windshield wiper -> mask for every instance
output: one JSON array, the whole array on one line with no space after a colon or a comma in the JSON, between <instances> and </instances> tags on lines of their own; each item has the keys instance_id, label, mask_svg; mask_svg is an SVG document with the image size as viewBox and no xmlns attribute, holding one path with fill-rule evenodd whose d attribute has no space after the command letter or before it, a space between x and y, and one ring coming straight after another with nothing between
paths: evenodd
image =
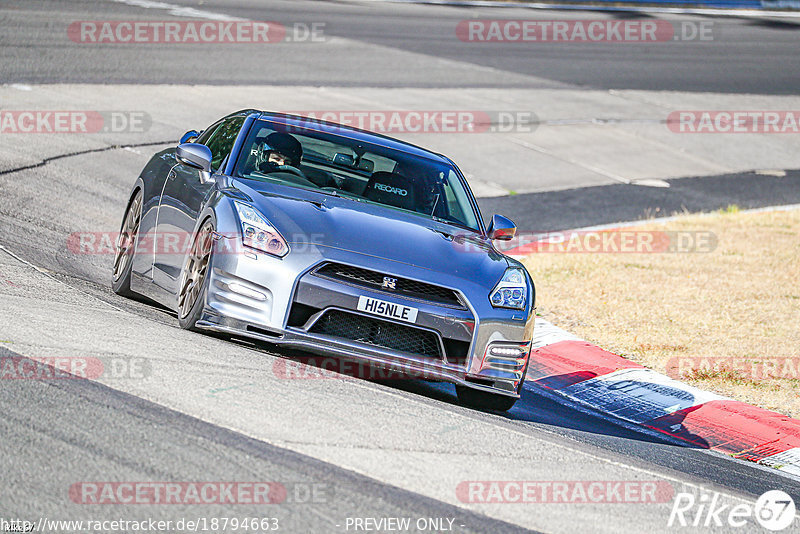
<instances>
[{"instance_id":1,"label":"windshield wiper","mask_svg":"<svg viewBox=\"0 0 800 534\"><path fill-rule=\"evenodd\" d=\"M358 197L345 194L341 194L340 190L333 188L324 189L320 188L321 189L308 189L314 191L327 195L358 202L364 202L366 201Z\"/></svg>"},{"instance_id":2,"label":"windshield wiper","mask_svg":"<svg viewBox=\"0 0 800 534\"><path fill-rule=\"evenodd\" d=\"M478 231L462 223L439 217L431 215L430 218L435 221L445 224L459 227L470 231L474 233L479 233Z\"/></svg>"}]
</instances>

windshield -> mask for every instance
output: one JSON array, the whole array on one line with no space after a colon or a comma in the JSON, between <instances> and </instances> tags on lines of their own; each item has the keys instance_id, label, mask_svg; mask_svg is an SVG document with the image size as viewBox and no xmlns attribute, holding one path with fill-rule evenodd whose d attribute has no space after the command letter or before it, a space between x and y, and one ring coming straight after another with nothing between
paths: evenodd
<instances>
[{"instance_id":1,"label":"windshield","mask_svg":"<svg viewBox=\"0 0 800 534\"><path fill-rule=\"evenodd\" d=\"M449 165L403 152L340 136L329 132L301 129L267 121L257 121L249 133L234 173L238 177L315 190L355 200L374 203L479 231L478 220L465 187L454 169Z\"/></svg>"}]
</instances>

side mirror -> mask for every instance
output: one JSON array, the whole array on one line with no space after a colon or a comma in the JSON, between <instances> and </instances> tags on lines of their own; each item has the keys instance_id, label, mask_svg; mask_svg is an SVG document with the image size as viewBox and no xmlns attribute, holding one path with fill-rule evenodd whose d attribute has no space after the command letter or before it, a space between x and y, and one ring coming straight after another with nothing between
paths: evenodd
<instances>
[{"instance_id":1,"label":"side mirror","mask_svg":"<svg viewBox=\"0 0 800 534\"><path fill-rule=\"evenodd\" d=\"M210 172L211 168L212 153L208 147L204 145L193 143L181 143L176 150L176 156L181 162L206 172Z\"/></svg>"},{"instance_id":2,"label":"side mirror","mask_svg":"<svg viewBox=\"0 0 800 534\"><path fill-rule=\"evenodd\" d=\"M191 130L182 135L180 139L179 144L183 144L195 141L199 137L200 133L195 130Z\"/></svg>"},{"instance_id":3,"label":"side mirror","mask_svg":"<svg viewBox=\"0 0 800 534\"><path fill-rule=\"evenodd\" d=\"M487 230L490 239L495 240L507 241L513 239L516 233L517 227L512 221L505 217L500 215L494 215Z\"/></svg>"}]
</instances>

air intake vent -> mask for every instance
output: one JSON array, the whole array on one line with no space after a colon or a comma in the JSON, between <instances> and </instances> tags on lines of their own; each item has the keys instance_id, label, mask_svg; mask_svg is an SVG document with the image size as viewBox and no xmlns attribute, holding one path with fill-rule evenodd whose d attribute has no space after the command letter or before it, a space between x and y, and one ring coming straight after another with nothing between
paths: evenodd
<instances>
[{"instance_id":1,"label":"air intake vent","mask_svg":"<svg viewBox=\"0 0 800 534\"><path fill-rule=\"evenodd\" d=\"M308 332L323 334L346 339L384 348L442 360L443 358L439 337L434 333L429 331L362 316L337 310L329 310L311 328Z\"/></svg>"},{"instance_id":2,"label":"air intake vent","mask_svg":"<svg viewBox=\"0 0 800 534\"><path fill-rule=\"evenodd\" d=\"M332 263L326 263L313 272L318 276L343 282L394 295L402 296L409 299L437 304L460 309L466 309L457 293L450 289L427 283L415 281L361 268ZM385 277L394 280L393 288L384 284Z\"/></svg>"}]
</instances>

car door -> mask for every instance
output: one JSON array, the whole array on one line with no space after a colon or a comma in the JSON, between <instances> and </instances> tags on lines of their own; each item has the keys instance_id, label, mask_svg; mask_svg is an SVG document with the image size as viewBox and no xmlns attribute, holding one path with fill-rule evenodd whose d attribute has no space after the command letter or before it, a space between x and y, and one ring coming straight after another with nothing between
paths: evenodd
<instances>
[{"instance_id":1,"label":"car door","mask_svg":"<svg viewBox=\"0 0 800 534\"><path fill-rule=\"evenodd\" d=\"M205 180L201 171L176 159L175 165L168 174L160 201L156 228L157 242L155 249L153 278L155 283L172 293L176 293L181 271L192 241L197 219L216 185L214 180ZM224 161L229 155L235 140L244 122L244 117L233 117L220 122L207 129L196 142L205 145L211 150L212 156L211 168L213 174L219 171Z\"/></svg>"}]
</instances>

